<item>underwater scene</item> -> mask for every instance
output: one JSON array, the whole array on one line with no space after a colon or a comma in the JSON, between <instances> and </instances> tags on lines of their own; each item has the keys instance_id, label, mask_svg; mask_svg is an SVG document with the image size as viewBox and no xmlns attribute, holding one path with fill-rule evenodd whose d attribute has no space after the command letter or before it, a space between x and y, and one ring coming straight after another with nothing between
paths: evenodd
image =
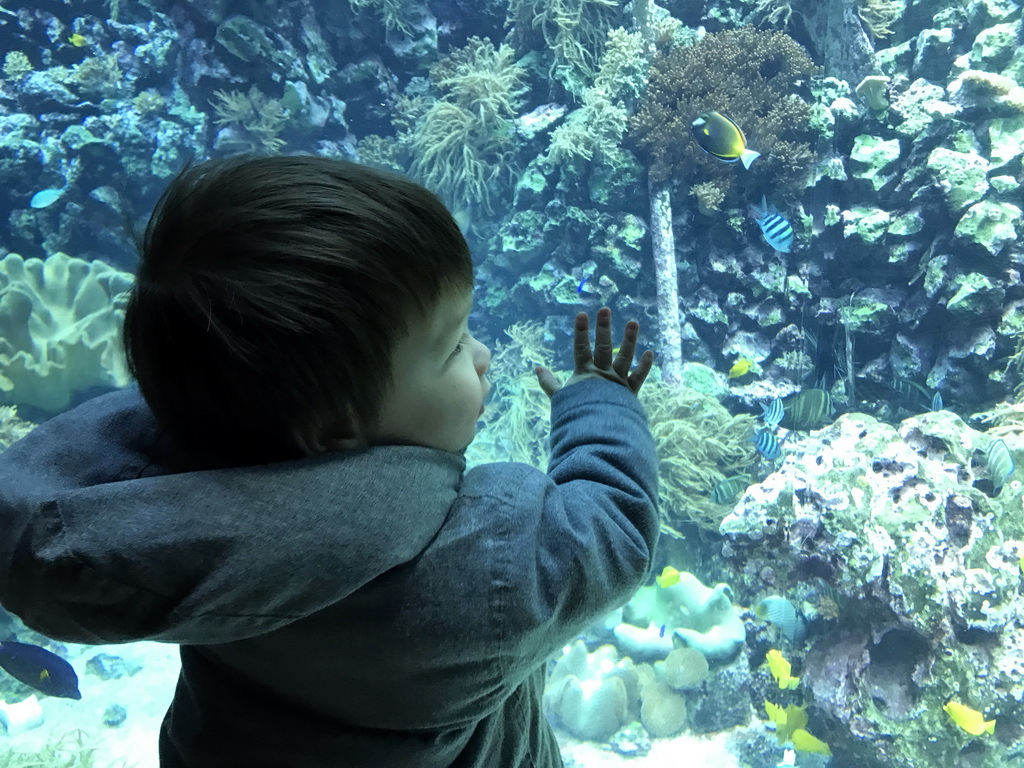
<instances>
[{"instance_id":1,"label":"underwater scene","mask_svg":"<svg viewBox=\"0 0 1024 768\"><path fill-rule=\"evenodd\" d=\"M763 768L1024 768L1024 247L1024 31L1019 3L1004 0L129 0L0 0L0 449L90 397L129 385L120 328L138 254L134 239L168 182L191 160L247 153L325 154L397 171L439 194L471 246L476 272L472 333L491 349L491 397L466 455L469 465L514 460L546 471L549 404L532 371L539 364L569 375L574 315L609 306L617 322L640 321L639 349L655 351L655 369L640 393L658 449L662 536L651 582L550 660L544 705L568 766ZM178 678L177 647L154 643L80 647L46 638L0 608L0 766L157 766L157 732Z\"/></svg>"}]
</instances>

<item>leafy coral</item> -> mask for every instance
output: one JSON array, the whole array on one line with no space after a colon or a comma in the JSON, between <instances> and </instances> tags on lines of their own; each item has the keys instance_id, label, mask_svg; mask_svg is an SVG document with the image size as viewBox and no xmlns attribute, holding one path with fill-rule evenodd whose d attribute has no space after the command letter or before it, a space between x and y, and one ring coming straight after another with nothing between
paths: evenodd
<instances>
[{"instance_id":1,"label":"leafy coral","mask_svg":"<svg viewBox=\"0 0 1024 768\"><path fill-rule=\"evenodd\" d=\"M618 3L613 0L510 0L506 23L513 28L513 36L521 42L527 38L530 31L539 30L551 55L549 78L558 81L570 92L579 95L593 78L605 41L605 32L617 11Z\"/></svg>"},{"instance_id":2,"label":"leafy coral","mask_svg":"<svg viewBox=\"0 0 1024 768\"><path fill-rule=\"evenodd\" d=\"M350 7L355 10L360 10L372 8L379 14L386 29L390 31L394 30L406 35L412 34L413 29L407 20L410 14L408 0L349 0Z\"/></svg>"},{"instance_id":3,"label":"leafy coral","mask_svg":"<svg viewBox=\"0 0 1024 768\"><path fill-rule=\"evenodd\" d=\"M711 491L718 482L745 471L756 458L750 438L755 422L753 416L732 414L714 398L684 387L677 387L659 382L648 382L641 391L640 398L647 411L660 458L659 484L662 507L669 522L696 524L703 528L716 531L729 510L727 506L712 503L709 498Z\"/></svg>"},{"instance_id":4,"label":"leafy coral","mask_svg":"<svg viewBox=\"0 0 1024 768\"><path fill-rule=\"evenodd\" d=\"M621 28L609 30L604 52L592 86L584 89L582 106L571 113L565 122L555 128L551 135L547 159L554 163L571 167L603 158L611 165L621 165L621 141L627 129L628 108L642 92L646 67L642 41L638 33L631 33Z\"/></svg>"},{"instance_id":5,"label":"leafy coral","mask_svg":"<svg viewBox=\"0 0 1024 768\"><path fill-rule=\"evenodd\" d=\"M229 93L222 90L215 91L210 102L214 109L216 116L214 123L218 125L237 126L244 132L244 139L250 146L246 148L258 151L274 152L284 147L285 141L278 136L287 122L286 111L279 100L270 98L253 85L246 94L235 89Z\"/></svg>"},{"instance_id":6,"label":"leafy coral","mask_svg":"<svg viewBox=\"0 0 1024 768\"><path fill-rule=\"evenodd\" d=\"M432 68L430 79L443 96L428 106L411 130L400 139L412 154L410 173L426 186L437 192L455 209L479 206L489 213L493 211L492 200L493 187L503 176L510 180L515 169L511 159L515 148L512 120L525 92L525 70L515 62L515 51L508 45L495 46L488 40L473 36L466 46L451 53Z\"/></svg>"},{"instance_id":7,"label":"leafy coral","mask_svg":"<svg viewBox=\"0 0 1024 768\"><path fill-rule=\"evenodd\" d=\"M506 343L497 342L488 372L494 388L490 406L483 416L484 426L466 454L470 465L484 461L506 460L526 463L538 468L544 468L547 458L546 438L548 429L549 400L536 383L533 367L551 359L551 354L544 342L544 330L541 324L532 321L513 325L505 331L510 340Z\"/></svg>"},{"instance_id":8,"label":"leafy coral","mask_svg":"<svg viewBox=\"0 0 1024 768\"><path fill-rule=\"evenodd\" d=\"M650 176L655 183L670 180L686 185L710 181L720 186L729 203L759 199L763 193L778 199L795 196L804 186L814 158L812 149L811 108L800 93L816 70L805 50L785 33L744 28L708 34L692 45L661 48L651 62L648 87L642 96L637 114L630 119L629 139L650 159ZM763 154L746 173L737 174L735 167L706 154L690 139L692 122L701 112L716 110L732 118L744 131L749 147Z\"/></svg>"}]
</instances>

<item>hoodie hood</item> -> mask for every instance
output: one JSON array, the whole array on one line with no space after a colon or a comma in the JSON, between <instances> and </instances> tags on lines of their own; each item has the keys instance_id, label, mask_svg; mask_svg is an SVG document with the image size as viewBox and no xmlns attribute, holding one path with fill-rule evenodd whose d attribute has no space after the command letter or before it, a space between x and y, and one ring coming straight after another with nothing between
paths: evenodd
<instances>
[{"instance_id":1,"label":"hoodie hood","mask_svg":"<svg viewBox=\"0 0 1024 768\"><path fill-rule=\"evenodd\" d=\"M265 465L214 470L188 469L160 431L136 387L131 387L90 401L40 426L0 456L0 601L35 630L64 641L96 643L146 639L184 643L227 642L265 633L334 604L381 574L415 557L440 530L458 493L465 464L463 455L417 446L386 446Z\"/></svg>"}]
</instances>

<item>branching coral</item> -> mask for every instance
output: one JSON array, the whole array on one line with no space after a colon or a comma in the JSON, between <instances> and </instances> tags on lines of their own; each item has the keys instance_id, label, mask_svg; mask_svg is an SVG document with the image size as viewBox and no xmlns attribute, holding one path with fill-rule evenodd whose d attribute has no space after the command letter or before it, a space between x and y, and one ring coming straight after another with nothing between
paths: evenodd
<instances>
[{"instance_id":1,"label":"branching coral","mask_svg":"<svg viewBox=\"0 0 1024 768\"><path fill-rule=\"evenodd\" d=\"M609 31L606 47L592 87L586 89L583 96L583 104L552 132L547 159L556 164L571 165L576 161L591 162L596 158L616 159L621 152L621 141L626 131L628 117L626 105L632 103L642 91L645 71L643 45L639 35L620 28Z\"/></svg>"},{"instance_id":2,"label":"branching coral","mask_svg":"<svg viewBox=\"0 0 1024 768\"><path fill-rule=\"evenodd\" d=\"M670 180L687 185L703 182L720 182L728 191L725 197L734 196L745 202L766 194L777 200L795 196L804 186L813 161L810 105L797 93L806 88L815 68L804 49L785 33L744 28L706 35L692 46L676 46L658 51L651 64L648 87L641 98L638 112L630 121L629 139L650 159L650 176L655 183ZM763 154L746 173L737 174L735 167L707 155L691 139L691 123L699 114L709 110L719 111L736 121L744 131L749 147Z\"/></svg>"},{"instance_id":3,"label":"branching coral","mask_svg":"<svg viewBox=\"0 0 1024 768\"><path fill-rule=\"evenodd\" d=\"M858 11L858 15L865 24L870 34L876 39L886 37L893 33L892 26L902 15L905 4L902 0L861 0Z\"/></svg>"},{"instance_id":4,"label":"branching coral","mask_svg":"<svg viewBox=\"0 0 1024 768\"><path fill-rule=\"evenodd\" d=\"M756 458L750 439L756 421L749 415L732 415L714 398L683 387L676 387L657 382L648 382L641 391L640 398L647 411L660 457L659 484L662 507L669 521L694 523L704 528L717 531L719 523L730 510L725 506L712 503L708 497L714 486L726 478L744 472Z\"/></svg>"},{"instance_id":5,"label":"branching coral","mask_svg":"<svg viewBox=\"0 0 1024 768\"><path fill-rule=\"evenodd\" d=\"M350 7L356 10L361 10L371 8L378 12L386 29L390 31L398 31L405 35L410 35L413 31L412 26L408 23L409 11L407 0L349 0Z\"/></svg>"},{"instance_id":6,"label":"branching coral","mask_svg":"<svg viewBox=\"0 0 1024 768\"><path fill-rule=\"evenodd\" d=\"M506 343L497 342L488 372L494 388L491 405L483 416L484 426L466 454L469 465L485 461L506 460L526 463L543 470L547 459L546 437L548 429L549 399L539 388L533 370L536 365L549 363L552 356L544 341L544 330L541 324L532 322L514 324L505 331L511 341Z\"/></svg>"},{"instance_id":7,"label":"branching coral","mask_svg":"<svg viewBox=\"0 0 1024 768\"><path fill-rule=\"evenodd\" d=\"M2 73L7 77L13 80L17 80L29 73L33 68L26 54L20 51L10 51L5 56Z\"/></svg>"},{"instance_id":8,"label":"branching coral","mask_svg":"<svg viewBox=\"0 0 1024 768\"><path fill-rule=\"evenodd\" d=\"M605 31L610 25L619 5L615 0L510 0L506 24L513 27L513 37L523 44L531 30L539 30L552 56L549 78L560 82L570 92L580 94L593 79L596 66L605 42Z\"/></svg>"},{"instance_id":9,"label":"branching coral","mask_svg":"<svg viewBox=\"0 0 1024 768\"><path fill-rule=\"evenodd\" d=\"M270 98L264 94L254 85L249 90L248 94L235 90L229 93L222 90L215 91L209 103L213 106L216 116L214 122L218 125L236 125L244 131L245 138L251 145L250 149L274 152L282 148L286 142L278 136L287 121L286 111L279 100Z\"/></svg>"},{"instance_id":10,"label":"branching coral","mask_svg":"<svg viewBox=\"0 0 1024 768\"><path fill-rule=\"evenodd\" d=\"M491 213L492 184L504 175L510 180L515 170L511 159L514 148L512 120L525 92L525 70L516 63L514 50L506 44L496 48L489 40L473 37L467 44L436 64L431 73L431 81L444 95L429 106L402 141L412 153L410 171L421 183L439 193L454 208L468 209L476 205Z\"/></svg>"}]
</instances>

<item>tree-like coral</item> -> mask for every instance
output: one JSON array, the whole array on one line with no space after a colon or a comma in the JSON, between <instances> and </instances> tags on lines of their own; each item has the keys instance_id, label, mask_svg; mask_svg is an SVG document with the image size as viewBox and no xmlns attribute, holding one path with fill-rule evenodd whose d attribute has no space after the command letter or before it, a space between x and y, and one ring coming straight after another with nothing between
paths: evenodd
<instances>
[{"instance_id":1,"label":"tree-like coral","mask_svg":"<svg viewBox=\"0 0 1024 768\"><path fill-rule=\"evenodd\" d=\"M759 200L762 193L777 199L795 196L804 186L813 161L810 105L799 94L807 89L816 68L804 49L785 33L744 28L709 34L693 45L659 49L652 61L648 83L636 115L630 119L629 139L648 157L651 179L656 182L672 181L680 184L715 183L729 202ZM746 173L737 174L735 167L705 153L691 139L691 123L699 114L713 109L735 120L745 134L748 147L762 154Z\"/></svg>"},{"instance_id":2,"label":"tree-like coral","mask_svg":"<svg viewBox=\"0 0 1024 768\"><path fill-rule=\"evenodd\" d=\"M411 152L410 172L419 181L439 194L455 209L470 210L477 205L490 214L493 184L504 175L510 180L515 171L512 156L515 147L512 120L525 92L525 70L516 63L514 50L506 44L496 48L489 40L473 37L463 49L458 49L434 66L429 78L444 95L429 106L401 141Z\"/></svg>"},{"instance_id":3,"label":"tree-like coral","mask_svg":"<svg viewBox=\"0 0 1024 768\"><path fill-rule=\"evenodd\" d=\"M618 10L617 0L510 0L506 23L513 28L512 35L523 43L531 30L539 30L552 57L549 69L549 78L558 81L570 92L579 95L593 79L598 60L603 50L606 32Z\"/></svg>"},{"instance_id":4,"label":"tree-like coral","mask_svg":"<svg viewBox=\"0 0 1024 768\"><path fill-rule=\"evenodd\" d=\"M554 163L571 166L575 161L589 163L602 156L611 164L616 164L622 151L621 140L627 129L628 106L632 105L642 92L646 67L642 40L638 34L619 28L609 30L604 53L592 87L584 90L582 106L571 113L564 123L555 128L551 135L547 159Z\"/></svg>"},{"instance_id":5,"label":"tree-like coral","mask_svg":"<svg viewBox=\"0 0 1024 768\"><path fill-rule=\"evenodd\" d=\"M709 496L715 485L726 478L746 472L756 457L750 438L753 433L755 421L751 415L733 415L714 398L682 386L677 387L658 382L648 382L640 392L640 399L648 413L652 433L658 446L659 462L659 489L663 513L669 524L693 523L703 528L715 531L730 509L726 506L711 502ZM664 524L662 529L671 534L676 532Z\"/></svg>"},{"instance_id":6,"label":"tree-like coral","mask_svg":"<svg viewBox=\"0 0 1024 768\"><path fill-rule=\"evenodd\" d=\"M354 10L363 10L371 7L378 12L386 29L390 31L394 30L408 36L414 30L408 20L410 14L407 0L349 0L350 7Z\"/></svg>"},{"instance_id":7,"label":"tree-like coral","mask_svg":"<svg viewBox=\"0 0 1024 768\"><path fill-rule=\"evenodd\" d=\"M286 142L278 136L287 122L287 114L279 100L270 98L264 94L254 85L249 90L247 94L235 89L229 93L222 90L215 91L210 102L214 109L216 116L214 123L218 125L233 125L241 128L244 134L240 139L249 145L245 148L255 151L275 152L283 147Z\"/></svg>"}]
</instances>

